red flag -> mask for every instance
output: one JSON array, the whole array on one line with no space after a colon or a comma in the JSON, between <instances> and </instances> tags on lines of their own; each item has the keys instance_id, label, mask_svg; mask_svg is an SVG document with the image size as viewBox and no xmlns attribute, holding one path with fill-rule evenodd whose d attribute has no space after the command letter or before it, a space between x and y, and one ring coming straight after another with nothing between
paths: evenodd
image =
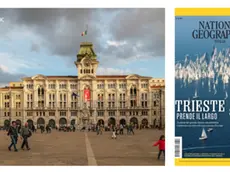
<instances>
[{"instance_id":1,"label":"red flag","mask_svg":"<svg viewBox=\"0 0 230 172\"><path fill-rule=\"evenodd\" d=\"M86 101L90 101L90 90L89 89L85 89L84 92L84 100Z\"/></svg>"}]
</instances>

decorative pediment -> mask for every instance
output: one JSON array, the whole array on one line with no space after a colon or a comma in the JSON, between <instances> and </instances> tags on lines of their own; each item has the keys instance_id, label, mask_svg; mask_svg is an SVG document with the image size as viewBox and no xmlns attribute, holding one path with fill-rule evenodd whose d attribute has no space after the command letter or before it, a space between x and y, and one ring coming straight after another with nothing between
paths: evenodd
<instances>
[{"instance_id":1,"label":"decorative pediment","mask_svg":"<svg viewBox=\"0 0 230 172\"><path fill-rule=\"evenodd\" d=\"M42 75L38 74L40 75L36 75L32 77L32 80L45 80L46 78L46 76Z\"/></svg>"},{"instance_id":2,"label":"decorative pediment","mask_svg":"<svg viewBox=\"0 0 230 172\"><path fill-rule=\"evenodd\" d=\"M91 79L95 79L97 77L90 75L85 75L80 78L81 79L86 80Z\"/></svg>"},{"instance_id":3,"label":"decorative pediment","mask_svg":"<svg viewBox=\"0 0 230 172\"><path fill-rule=\"evenodd\" d=\"M140 79L142 77L136 74L131 74L133 75L129 75L125 78L128 79Z\"/></svg>"}]
</instances>

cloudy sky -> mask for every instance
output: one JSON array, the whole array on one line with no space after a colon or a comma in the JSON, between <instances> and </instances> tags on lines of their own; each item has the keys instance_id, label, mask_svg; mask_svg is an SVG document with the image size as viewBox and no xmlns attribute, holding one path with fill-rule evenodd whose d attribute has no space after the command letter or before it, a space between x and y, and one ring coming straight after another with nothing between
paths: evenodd
<instances>
[{"instance_id":1,"label":"cloudy sky","mask_svg":"<svg viewBox=\"0 0 230 172\"><path fill-rule=\"evenodd\" d=\"M19 81L22 76L32 76L37 74L50 75L77 75L77 71L74 63L81 42L88 41L94 43L94 49L100 62L97 74L136 74L155 77L164 77L165 49L165 13L164 9L0 9L0 18L4 17L4 22L0 22L0 86L4 85L11 81ZM80 35L85 29L88 24L88 35L84 37Z\"/></svg>"}]
</instances>

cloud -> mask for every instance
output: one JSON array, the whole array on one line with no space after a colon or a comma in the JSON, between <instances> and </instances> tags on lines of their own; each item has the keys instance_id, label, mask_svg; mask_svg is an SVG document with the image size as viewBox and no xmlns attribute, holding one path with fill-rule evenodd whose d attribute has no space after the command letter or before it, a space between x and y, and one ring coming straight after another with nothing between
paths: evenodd
<instances>
[{"instance_id":1,"label":"cloud","mask_svg":"<svg viewBox=\"0 0 230 172\"><path fill-rule=\"evenodd\" d=\"M12 74L7 72L4 68L5 67L1 67L4 65L0 65L0 87L7 86L9 82L16 81L20 81L21 78L25 76L26 75L20 74Z\"/></svg>"},{"instance_id":2,"label":"cloud","mask_svg":"<svg viewBox=\"0 0 230 172\"><path fill-rule=\"evenodd\" d=\"M135 61L153 58L164 58L165 44L165 9L89 9L36 9L0 9L0 14L4 16L5 21L4 26L0 28L0 32L8 39L12 42L19 38L23 41L25 37L30 41L29 51L37 52L41 52L42 50L50 56L55 56L64 58L67 65L71 64L72 65L80 46L81 41L82 42L88 41L93 43L95 51L100 60L100 67L106 68L115 67L112 65L126 64ZM9 65L4 62L4 65L8 67L10 72L19 72L22 67L27 68L32 66L29 61L21 61L19 64L17 60ZM80 35L86 29L86 25L88 25L88 29L87 36L83 37ZM16 56L12 58L15 60Z\"/></svg>"},{"instance_id":3,"label":"cloud","mask_svg":"<svg viewBox=\"0 0 230 172\"><path fill-rule=\"evenodd\" d=\"M36 64L40 64L35 60L32 60L28 61L23 59L23 57L18 56L14 54L6 53L1 53L0 51L0 62L1 62L0 66L2 71L5 72L12 74L16 74L21 72L19 71L22 69L33 69L40 68L40 66Z\"/></svg>"},{"instance_id":4,"label":"cloud","mask_svg":"<svg viewBox=\"0 0 230 172\"><path fill-rule=\"evenodd\" d=\"M108 40L107 43L109 46L113 46L117 47L122 46L126 44L128 44L124 41L120 42L112 41Z\"/></svg>"},{"instance_id":5,"label":"cloud","mask_svg":"<svg viewBox=\"0 0 230 172\"><path fill-rule=\"evenodd\" d=\"M40 50L40 46L37 44L36 43L32 43L31 45L31 49L29 49L33 52L39 52Z\"/></svg>"},{"instance_id":6,"label":"cloud","mask_svg":"<svg viewBox=\"0 0 230 172\"><path fill-rule=\"evenodd\" d=\"M0 65L0 69L4 72L8 72L8 67L1 64Z\"/></svg>"},{"instance_id":7,"label":"cloud","mask_svg":"<svg viewBox=\"0 0 230 172\"><path fill-rule=\"evenodd\" d=\"M126 44L126 52L129 52L133 46L138 47L138 44L143 44L142 48L139 48L138 51L154 52L154 56L164 56L165 22L165 18L164 9L7 9L1 9L0 12L3 13L7 22L8 28L24 27L41 37L43 41L43 47L46 47L50 52L52 54L71 57L75 56L81 42L86 40L94 43L98 53L107 52L105 44L107 40L114 40L109 42L114 45L114 52L116 52L117 44L118 42ZM88 25L88 33L87 37L81 37L80 33L86 29L86 25ZM102 37L107 37L112 39L105 39ZM9 27L10 23L13 27ZM125 43L129 41L129 45Z\"/></svg>"}]
</instances>

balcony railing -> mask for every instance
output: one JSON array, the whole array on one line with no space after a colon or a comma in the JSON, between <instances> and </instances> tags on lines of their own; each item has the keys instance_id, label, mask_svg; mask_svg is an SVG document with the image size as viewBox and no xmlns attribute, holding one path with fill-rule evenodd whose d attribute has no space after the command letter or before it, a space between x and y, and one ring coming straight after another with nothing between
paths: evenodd
<instances>
[{"instance_id":1,"label":"balcony railing","mask_svg":"<svg viewBox=\"0 0 230 172\"><path fill-rule=\"evenodd\" d=\"M137 99L137 95L130 95L130 99L133 100Z\"/></svg>"},{"instance_id":2,"label":"balcony railing","mask_svg":"<svg viewBox=\"0 0 230 172\"><path fill-rule=\"evenodd\" d=\"M114 106L109 106L108 108L107 106L107 110L114 110L118 108Z\"/></svg>"}]
</instances>

